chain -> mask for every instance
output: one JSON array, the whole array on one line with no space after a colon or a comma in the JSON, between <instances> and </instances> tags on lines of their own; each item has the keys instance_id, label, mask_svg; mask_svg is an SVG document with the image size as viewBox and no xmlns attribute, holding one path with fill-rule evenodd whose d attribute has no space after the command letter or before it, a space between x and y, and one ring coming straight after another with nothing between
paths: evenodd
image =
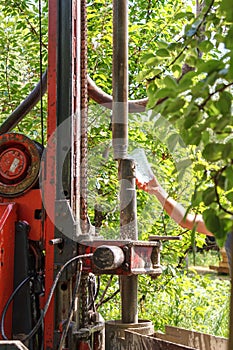
<instances>
[{"instance_id":1,"label":"chain","mask_svg":"<svg viewBox=\"0 0 233 350\"><path fill-rule=\"evenodd\" d=\"M86 328L88 325L88 296L87 298L88 290L88 276L87 274L83 274L81 280L81 318L81 328Z\"/></svg>"},{"instance_id":2,"label":"chain","mask_svg":"<svg viewBox=\"0 0 233 350\"><path fill-rule=\"evenodd\" d=\"M87 150L87 128L88 122L87 118L88 116L87 109L88 101L87 78L87 21L86 4L86 0L81 0L81 169L80 173L81 181L81 213L80 213L82 225L82 231L84 235L88 230L87 204Z\"/></svg>"}]
</instances>

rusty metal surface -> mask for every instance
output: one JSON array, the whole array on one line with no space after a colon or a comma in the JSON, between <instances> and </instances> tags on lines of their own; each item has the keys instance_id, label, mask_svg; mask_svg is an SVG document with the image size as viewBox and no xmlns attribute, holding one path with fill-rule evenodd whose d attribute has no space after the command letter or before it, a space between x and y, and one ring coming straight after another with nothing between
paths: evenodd
<instances>
[{"instance_id":1,"label":"rusty metal surface","mask_svg":"<svg viewBox=\"0 0 233 350\"><path fill-rule=\"evenodd\" d=\"M86 259L83 268L84 272L92 272L98 274L110 274L123 275L130 276L128 275L150 274L154 276L158 276L162 273L162 269L160 265L160 252L161 246L160 242L134 241L117 241L98 240L94 241L82 241L79 247L79 254L94 253L97 247L100 247L101 245L116 246L121 248L124 253L125 259L121 266L114 269L106 270L97 268L93 263L91 259Z\"/></svg>"},{"instance_id":2,"label":"rusty metal surface","mask_svg":"<svg viewBox=\"0 0 233 350\"><path fill-rule=\"evenodd\" d=\"M135 170L133 161L128 159L121 159L119 162L119 180L121 180L120 185L120 233L121 239L131 239L136 241L138 238L137 215L135 182ZM133 276L120 276L121 306L121 318L123 323L138 323L138 282L137 273ZM133 253L133 248L125 250L125 267L129 267L132 273L134 262L138 267L138 264L144 269L147 265L143 259L138 259L138 255ZM146 250L147 260L151 260L151 254ZM125 12L123 16L127 16ZM122 152L121 148L119 152Z\"/></svg>"},{"instance_id":3,"label":"rusty metal surface","mask_svg":"<svg viewBox=\"0 0 233 350\"><path fill-rule=\"evenodd\" d=\"M123 264L124 260L124 255L123 251L120 247L114 246L103 245L103 246L98 247L94 253L93 257L93 261L94 265L101 269L106 270L111 270L119 267Z\"/></svg>"}]
</instances>

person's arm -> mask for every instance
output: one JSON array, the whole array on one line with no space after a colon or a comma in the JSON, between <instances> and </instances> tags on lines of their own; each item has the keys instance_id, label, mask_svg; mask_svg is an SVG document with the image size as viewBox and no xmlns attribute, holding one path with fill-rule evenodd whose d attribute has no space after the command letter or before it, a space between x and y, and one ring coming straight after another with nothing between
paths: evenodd
<instances>
[{"instance_id":1,"label":"person's arm","mask_svg":"<svg viewBox=\"0 0 233 350\"><path fill-rule=\"evenodd\" d=\"M168 193L164 190L156 178L155 176L149 183L143 184L137 181L138 188L143 190L151 194L155 195L163 207L164 209L173 220L182 227L191 230L195 227L197 232L202 233L206 235L213 236L213 234L207 229L203 219L202 215L196 215L188 213L186 216L186 211L184 207L173 199L174 198L169 197Z\"/></svg>"}]
</instances>

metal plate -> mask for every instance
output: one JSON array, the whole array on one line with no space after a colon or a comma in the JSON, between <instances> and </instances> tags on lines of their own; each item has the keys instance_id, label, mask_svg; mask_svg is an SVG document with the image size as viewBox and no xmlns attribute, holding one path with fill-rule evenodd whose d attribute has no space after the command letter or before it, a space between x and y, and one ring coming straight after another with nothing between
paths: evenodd
<instances>
[{"instance_id":1,"label":"metal plate","mask_svg":"<svg viewBox=\"0 0 233 350\"><path fill-rule=\"evenodd\" d=\"M40 158L39 145L38 145L23 134L13 133L8 133L6 134L0 135L0 195L4 197L15 197L24 193L34 185L38 179L38 177L40 166Z\"/></svg>"}]
</instances>

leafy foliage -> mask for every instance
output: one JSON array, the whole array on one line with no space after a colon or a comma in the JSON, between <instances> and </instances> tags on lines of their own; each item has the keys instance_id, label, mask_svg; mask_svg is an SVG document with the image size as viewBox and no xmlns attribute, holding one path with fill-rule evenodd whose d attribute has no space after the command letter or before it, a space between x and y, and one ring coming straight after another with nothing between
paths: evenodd
<instances>
[{"instance_id":1,"label":"leafy foliage","mask_svg":"<svg viewBox=\"0 0 233 350\"><path fill-rule=\"evenodd\" d=\"M211 334L218 336L228 337L229 307L229 299L230 281L222 279L215 278L208 275L200 276L195 271L187 273L173 268L171 265L168 265L161 276L154 281L146 276L140 276L139 281L139 293L138 304L139 318L148 319L152 321L156 331L164 331L166 325L174 326ZM99 310L105 319L121 319L120 311L121 305L119 293L115 297L114 294L119 288L117 279L114 278L107 292L105 299L114 296L111 304L107 303L101 304ZM101 287L101 296L104 290Z\"/></svg>"},{"instance_id":2,"label":"leafy foliage","mask_svg":"<svg viewBox=\"0 0 233 350\"><path fill-rule=\"evenodd\" d=\"M152 108L155 113L172 123L177 129L185 144L193 147L195 156L193 163L197 178L196 189L192 198L193 207L203 205L207 206L203 214L208 229L214 233L220 245L222 245L228 232L232 230L232 179L231 175L233 162L232 141L232 73L233 69L232 62L232 48L230 43L232 36L232 23L230 6L221 1L206 1L205 5L199 15L186 24L183 35L177 40L164 43L163 51L159 50L154 52L152 56L144 63L146 67L142 77L149 82L148 91L149 101L148 108ZM145 74L147 68L160 69L151 77L151 73ZM158 62L152 64L154 58ZM226 14L228 8L230 13ZM176 139L173 144L175 148Z\"/></svg>"},{"instance_id":3,"label":"leafy foliage","mask_svg":"<svg viewBox=\"0 0 233 350\"><path fill-rule=\"evenodd\" d=\"M40 79L40 40L41 44L42 55L41 59L43 72L47 65L47 20L48 6L47 2L42 1L42 5L41 10L42 14L41 19L41 28L42 34L40 39L40 23L38 2L30 1L25 1L11 0L0 4L0 19L1 23L0 28L1 35L0 44L1 59L0 66L0 94L1 116L1 121L4 121L9 114L21 103L32 90L36 84ZM41 137L40 112L40 107L38 104L27 117L26 121L22 121L16 129L23 132L32 138L39 141ZM44 98L44 117L46 114L46 98Z\"/></svg>"}]
</instances>

